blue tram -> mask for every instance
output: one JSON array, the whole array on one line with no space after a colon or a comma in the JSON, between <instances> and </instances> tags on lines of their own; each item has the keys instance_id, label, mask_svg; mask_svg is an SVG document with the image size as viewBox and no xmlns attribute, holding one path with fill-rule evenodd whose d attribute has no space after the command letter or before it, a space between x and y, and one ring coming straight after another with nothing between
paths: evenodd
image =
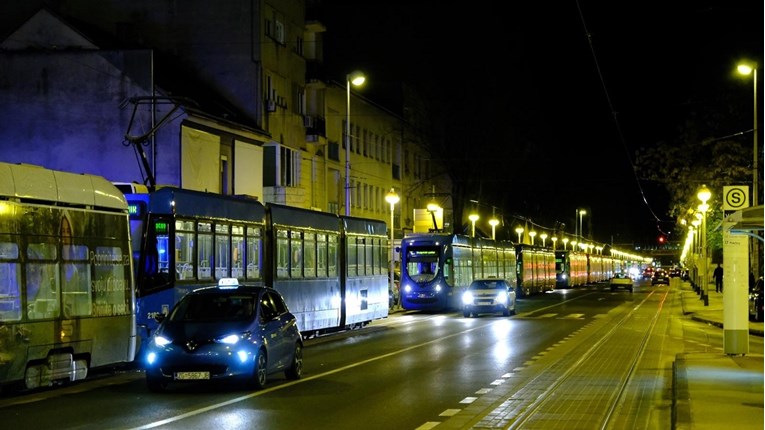
<instances>
[{"instance_id":1,"label":"blue tram","mask_svg":"<svg viewBox=\"0 0 765 430\"><path fill-rule=\"evenodd\" d=\"M406 236L401 243L401 306L407 310L445 311L459 308L462 293L474 279L492 277L506 280L513 289L517 288L516 261L515 249L512 243L479 238L472 238L462 235L456 235L432 233L423 233Z\"/></svg>"},{"instance_id":2,"label":"blue tram","mask_svg":"<svg viewBox=\"0 0 765 430\"><path fill-rule=\"evenodd\" d=\"M169 187L146 194L125 194L131 208L131 223L137 263L136 320L143 340L157 327L156 314L166 314L181 297L193 289L214 284L221 278L234 277L244 283L274 287L283 295L291 311L296 315L301 332L307 336L363 324L388 315L387 230L384 222L361 218L349 217L273 204L263 204L253 198L230 196Z\"/></svg>"}]
</instances>

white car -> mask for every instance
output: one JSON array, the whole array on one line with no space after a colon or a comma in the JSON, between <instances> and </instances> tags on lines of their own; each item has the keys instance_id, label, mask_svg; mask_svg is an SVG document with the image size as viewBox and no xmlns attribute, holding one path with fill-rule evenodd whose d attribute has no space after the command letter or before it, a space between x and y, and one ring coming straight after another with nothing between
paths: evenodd
<instances>
[{"instance_id":1,"label":"white car","mask_svg":"<svg viewBox=\"0 0 765 430\"><path fill-rule=\"evenodd\" d=\"M480 313L492 313L501 312L505 316L514 315L516 308L516 293L505 280L495 278L475 279L462 295L463 311L463 316L467 318L473 315L477 316Z\"/></svg>"}]
</instances>

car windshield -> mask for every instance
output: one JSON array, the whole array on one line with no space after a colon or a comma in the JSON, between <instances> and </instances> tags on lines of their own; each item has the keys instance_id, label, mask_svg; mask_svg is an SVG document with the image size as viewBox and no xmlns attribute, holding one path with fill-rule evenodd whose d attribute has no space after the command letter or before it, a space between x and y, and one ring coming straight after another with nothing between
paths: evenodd
<instances>
[{"instance_id":1,"label":"car windshield","mask_svg":"<svg viewBox=\"0 0 765 430\"><path fill-rule=\"evenodd\" d=\"M470 290L489 289L496 289L500 290L503 289L507 289L506 282L499 280L494 281L490 280L486 280L484 281L474 281L469 287Z\"/></svg>"},{"instance_id":2,"label":"car windshield","mask_svg":"<svg viewBox=\"0 0 765 430\"><path fill-rule=\"evenodd\" d=\"M251 319L254 311L254 299L252 295L232 294L191 294L184 297L173 311L169 317L170 321L193 321L228 320L230 321Z\"/></svg>"}]
</instances>

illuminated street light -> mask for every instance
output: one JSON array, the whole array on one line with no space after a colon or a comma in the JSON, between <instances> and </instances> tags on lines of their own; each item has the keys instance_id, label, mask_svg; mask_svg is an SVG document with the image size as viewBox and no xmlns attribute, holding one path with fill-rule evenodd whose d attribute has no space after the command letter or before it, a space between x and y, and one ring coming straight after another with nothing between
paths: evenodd
<instances>
[{"instance_id":1,"label":"illuminated street light","mask_svg":"<svg viewBox=\"0 0 765 430\"><path fill-rule=\"evenodd\" d=\"M534 232L533 230L528 233L531 239L531 244L533 247L534 243L534 239L537 234L535 230Z\"/></svg>"},{"instance_id":2,"label":"illuminated street light","mask_svg":"<svg viewBox=\"0 0 765 430\"><path fill-rule=\"evenodd\" d=\"M757 103L757 67L746 64L740 64L737 66L737 70L741 75L753 75L754 108L753 145L754 152L753 165L753 193L752 206L757 206L759 197L758 186L758 139L758 127L757 122L758 118Z\"/></svg>"},{"instance_id":3,"label":"illuminated street light","mask_svg":"<svg viewBox=\"0 0 765 430\"><path fill-rule=\"evenodd\" d=\"M389 192L386 194L385 199L390 205L390 250L389 283L389 291L394 291L395 282L394 277L394 260L395 256L394 241L394 206L399 202L400 198L392 187Z\"/></svg>"},{"instance_id":4,"label":"illuminated street light","mask_svg":"<svg viewBox=\"0 0 765 430\"><path fill-rule=\"evenodd\" d=\"M493 218L489 220L489 223L492 229L492 240L495 240L495 229L499 222L496 218Z\"/></svg>"},{"instance_id":5,"label":"illuminated street light","mask_svg":"<svg viewBox=\"0 0 765 430\"><path fill-rule=\"evenodd\" d=\"M702 244L701 248L702 262L702 273L701 278L703 285L703 294L704 306L708 306L708 290L709 286L708 277L707 246L707 240L706 213L709 208L707 202L711 197L711 191L704 185L702 185L697 194L697 198L702 202L698 207L698 209L702 214L700 239Z\"/></svg>"},{"instance_id":6,"label":"illuminated street light","mask_svg":"<svg viewBox=\"0 0 765 430\"><path fill-rule=\"evenodd\" d=\"M358 86L362 85L365 81L365 77L360 71L355 71L346 76L346 120L345 141L346 145L345 158L345 215L350 217L351 213L350 205L351 199L350 174L350 146L351 142L350 135L350 90L351 84Z\"/></svg>"},{"instance_id":7,"label":"illuminated street light","mask_svg":"<svg viewBox=\"0 0 765 430\"><path fill-rule=\"evenodd\" d=\"M439 205L435 203L429 203L426 208L427 208L427 211L431 214L433 226L434 226L434 231L438 232L439 228L437 222L436 213L441 209Z\"/></svg>"},{"instance_id":8,"label":"illuminated street light","mask_svg":"<svg viewBox=\"0 0 765 430\"><path fill-rule=\"evenodd\" d=\"M757 73L756 65L744 64L739 64L737 70L741 75L753 75L753 143L753 180L751 206L755 206L759 205L759 185L758 178L760 177L758 165L759 154L758 149L758 116ZM754 273L760 273L761 268L759 266L762 259L760 252L760 248L756 240L750 240L751 251L752 255L752 269Z\"/></svg>"},{"instance_id":9,"label":"illuminated street light","mask_svg":"<svg viewBox=\"0 0 765 430\"><path fill-rule=\"evenodd\" d=\"M552 236L551 239L553 246L553 251L557 250L556 249L556 243L558 239L556 236Z\"/></svg>"},{"instance_id":10,"label":"illuminated street light","mask_svg":"<svg viewBox=\"0 0 765 430\"><path fill-rule=\"evenodd\" d=\"M567 244L569 241L569 239L565 237L562 240L562 241L564 245L564 250L566 250ZM573 244L572 245L573 247Z\"/></svg>"},{"instance_id":11,"label":"illuminated street light","mask_svg":"<svg viewBox=\"0 0 765 430\"><path fill-rule=\"evenodd\" d=\"M545 233L541 233L540 236L540 237L542 241L542 246L545 247L546 245L546 238L549 236Z\"/></svg>"},{"instance_id":12,"label":"illuminated street light","mask_svg":"<svg viewBox=\"0 0 765 430\"><path fill-rule=\"evenodd\" d=\"M585 216L587 212L583 209L582 209L578 211L579 215L579 229L580 239L584 239L583 227L582 218L584 214Z\"/></svg>"},{"instance_id":13,"label":"illuminated street light","mask_svg":"<svg viewBox=\"0 0 765 430\"><path fill-rule=\"evenodd\" d=\"M519 226L515 229L515 231L518 235L518 244L521 244L522 238L522 236L521 236L524 231L524 228Z\"/></svg>"},{"instance_id":14,"label":"illuminated street light","mask_svg":"<svg viewBox=\"0 0 765 430\"><path fill-rule=\"evenodd\" d=\"M474 237L475 237L475 227L476 221L480 218L478 214L472 213L468 217L472 224L472 230L471 236Z\"/></svg>"}]
</instances>

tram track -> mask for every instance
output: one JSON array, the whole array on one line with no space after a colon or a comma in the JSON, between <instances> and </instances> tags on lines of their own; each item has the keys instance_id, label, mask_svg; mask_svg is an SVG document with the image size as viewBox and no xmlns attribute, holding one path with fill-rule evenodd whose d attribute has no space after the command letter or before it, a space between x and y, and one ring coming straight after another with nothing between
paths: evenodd
<instances>
[{"instance_id":1,"label":"tram track","mask_svg":"<svg viewBox=\"0 0 765 430\"><path fill-rule=\"evenodd\" d=\"M489 429L553 429L558 428L609 429L622 428L626 425L642 427L639 422L648 418L644 408L650 408L650 402L642 398L652 390L640 393L640 383L634 380L655 331L669 290L654 290L642 300L629 308L618 308L605 317L592 322L573 333L528 365L508 373L502 388L505 394L495 393L495 402L487 408L493 410L458 428Z\"/></svg>"}]
</instances>

